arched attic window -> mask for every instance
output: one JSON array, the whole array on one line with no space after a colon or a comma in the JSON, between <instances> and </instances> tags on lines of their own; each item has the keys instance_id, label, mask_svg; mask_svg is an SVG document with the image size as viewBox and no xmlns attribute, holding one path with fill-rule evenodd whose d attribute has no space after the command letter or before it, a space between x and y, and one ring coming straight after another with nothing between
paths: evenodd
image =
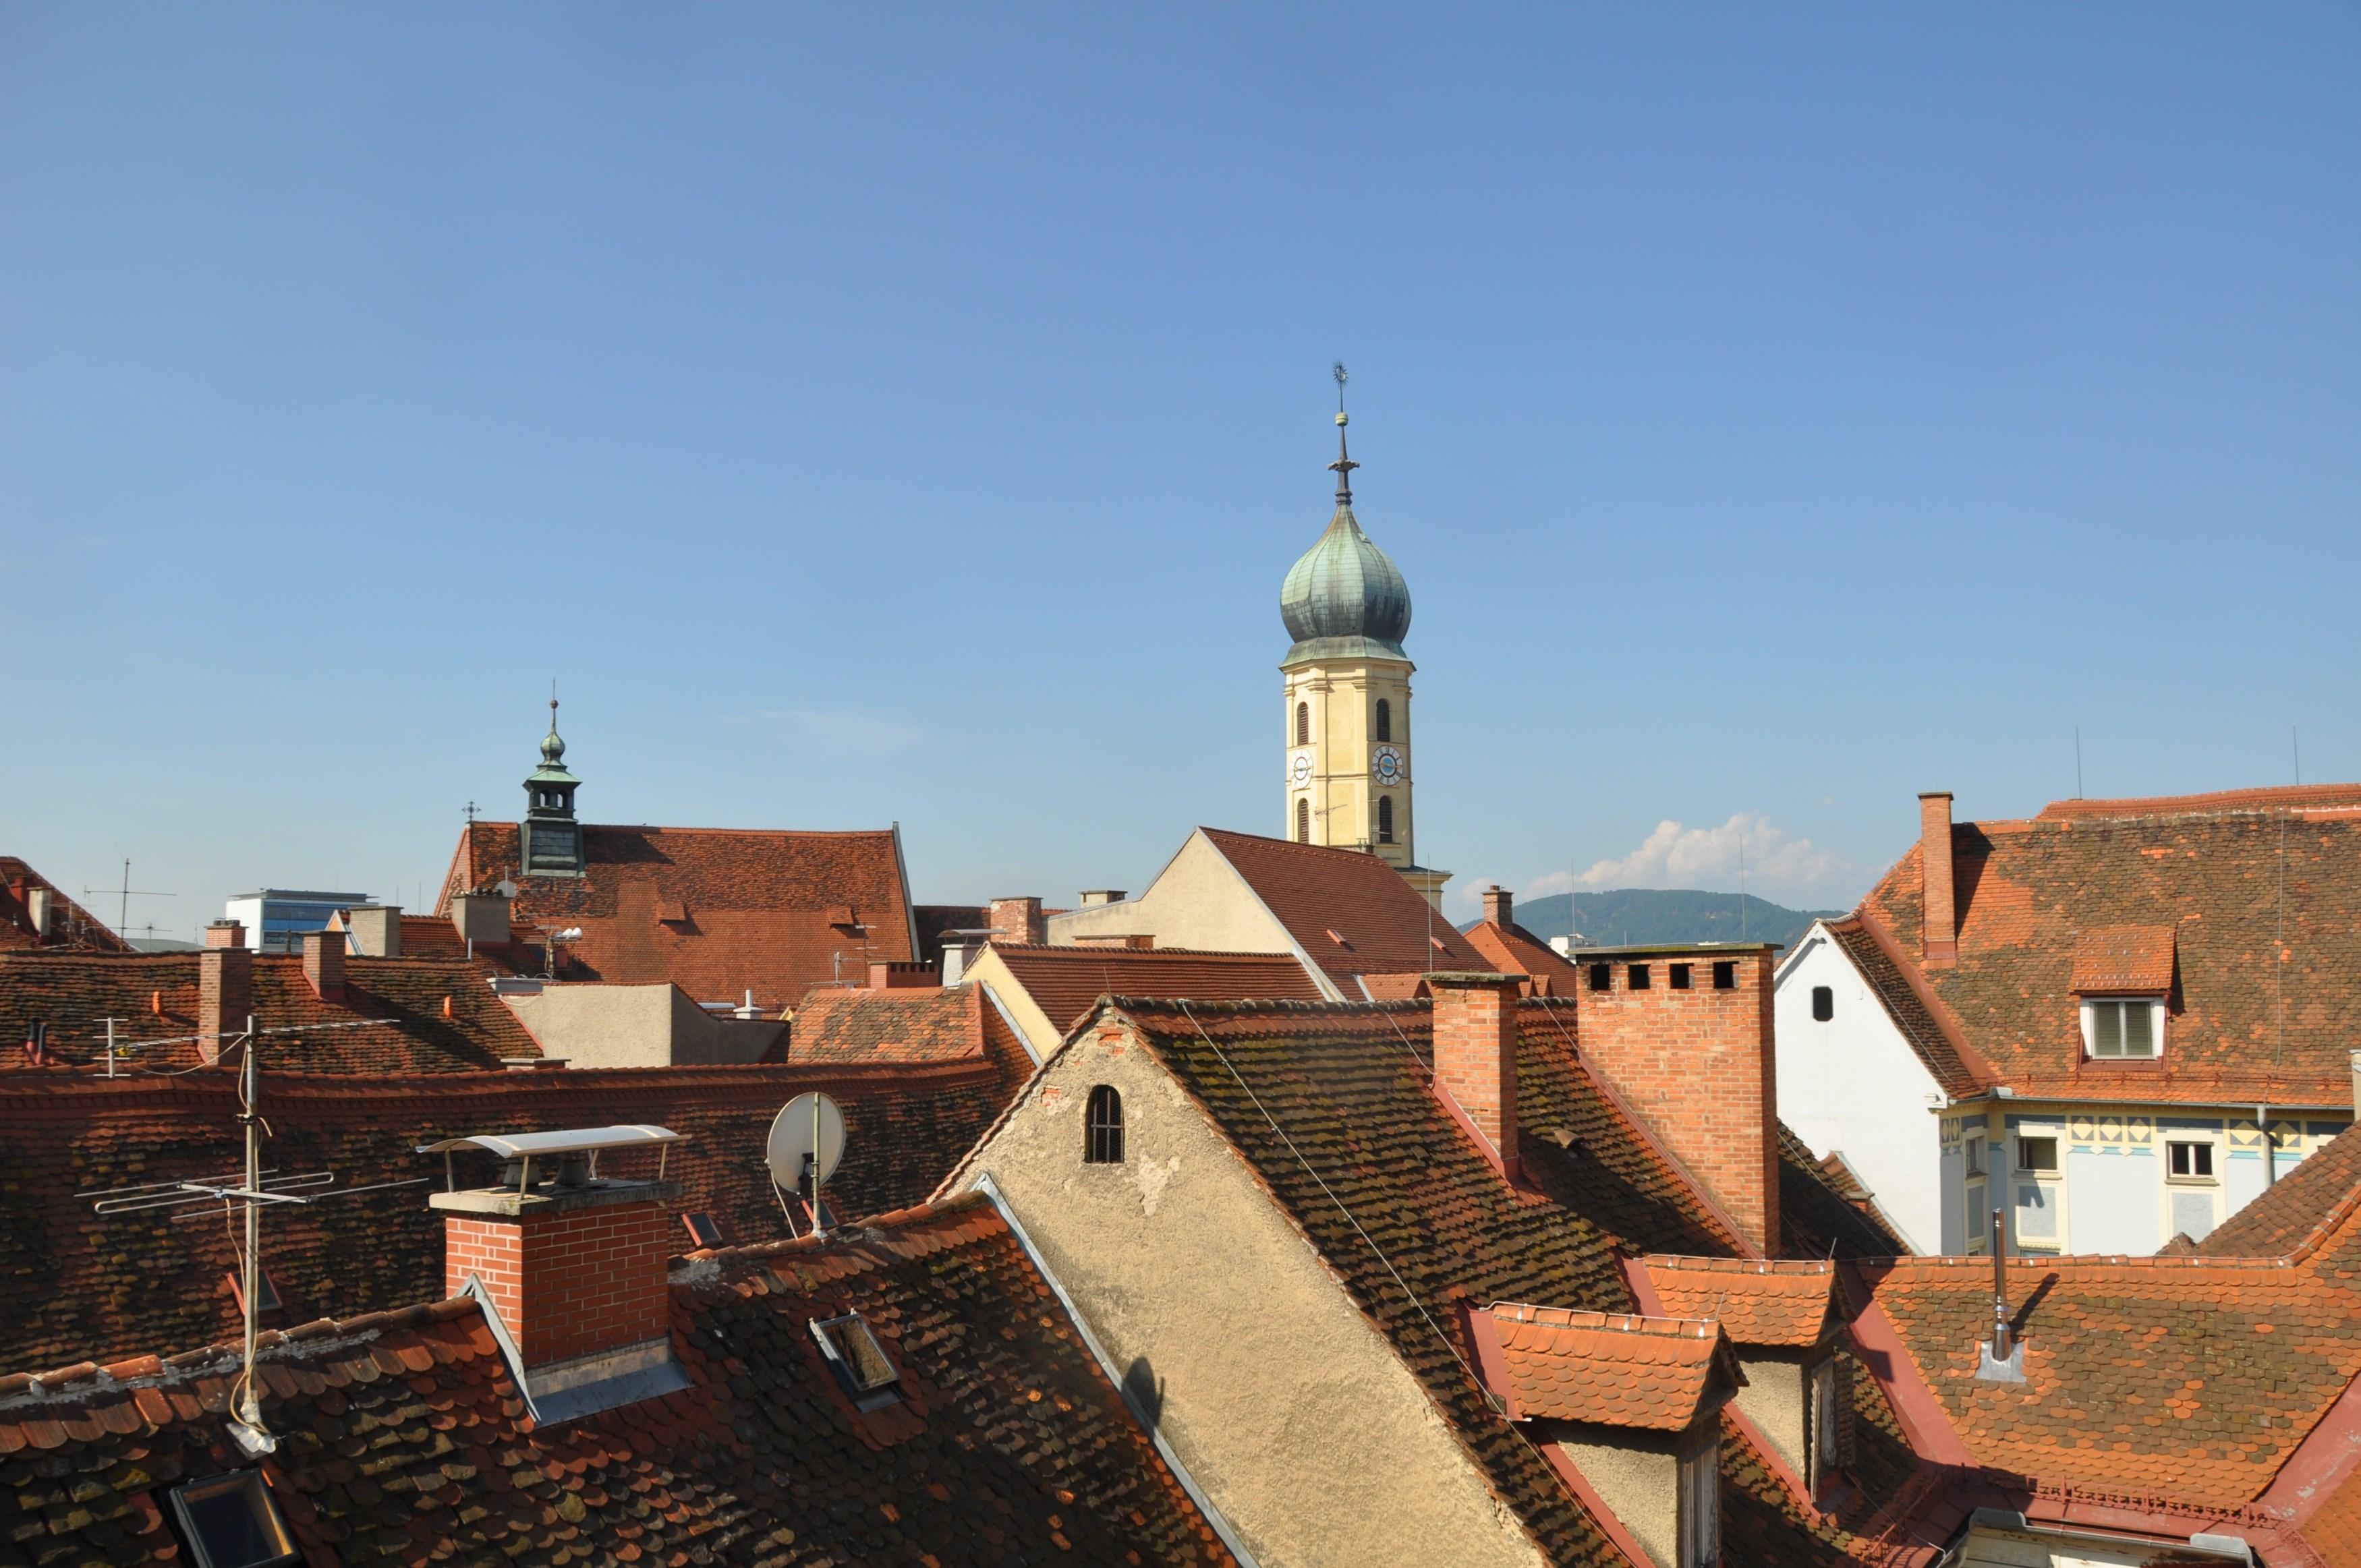
<instances>
[{"instance_id":1,"label":"arched attic window","mask_svg":"<svg viewBox=\"0 0 2361 1568\"><path fill-rule=\"evenodd\" d=\"M1309 707L1308 702L1299 702L1295 713L1295 743L1300 746L1309 745L1311 730Z\"/></svg>"},{"instance_id":2,"label":"arched attic window","mask_svg":"<svg viewBox=\"0 0 2361 1568\"><path fill-rule=\"evenodd\" d=\"M1391 740L1390 708L1389 700L1381 698L1377 701L1375 707L1374 738L1379 741L1388 741Z\"/></svg>"},{"instance_id":3,"label":"arched attic window","mask_svg":"<svg viewBox=\"0 0 2361 1568\"><path fill-rule=\"evenodd\" d=\"M1093 1086L1087 1102L1085 1163L1119 1164L1124 1162L1124 1123L1120 1093L1110 1085Z\"/></svg>"},{"instance_id":4,"label":"arched attic window","mask_svg":"<svg viewBox=\"0 0 2361 1568\"><path fill-rule=\"evenodd\" d=\"M1309 843L1311 833L1311 810L1308 798L1299 798L1296 804L1296 840L1301 843Z\"/></svg>"}]
</instances>

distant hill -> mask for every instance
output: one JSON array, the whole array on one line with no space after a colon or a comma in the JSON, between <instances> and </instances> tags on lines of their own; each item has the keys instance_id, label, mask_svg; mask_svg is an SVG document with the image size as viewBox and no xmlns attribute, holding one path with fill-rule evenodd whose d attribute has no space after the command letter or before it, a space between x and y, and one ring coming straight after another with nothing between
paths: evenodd
<instances>
[{"instance_id":1,"label":"distant hill","mask_svg":"<svg viewBox=\"0 0 2361 1568\"><path fill-rule=\"evenodd\" d=\"M1553 895L1516 903L1515 921L1543 940L1576 929L1593 945L1613 945L1751 940L1771 942L1792 948L1817 918L1836 918L1848 912L1792 910L1755 896L1688 890L1625 889L1608 892ZM1479 922L1471 920L1460 927L1463 931Z\"/></svg>"}]
</instances>

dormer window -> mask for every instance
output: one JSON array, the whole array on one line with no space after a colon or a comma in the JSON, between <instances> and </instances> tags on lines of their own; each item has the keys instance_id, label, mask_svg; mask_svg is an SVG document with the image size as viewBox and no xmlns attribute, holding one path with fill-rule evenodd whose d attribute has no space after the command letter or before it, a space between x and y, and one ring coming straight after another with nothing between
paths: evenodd
<instances>
[{"instance_id":1,"label":"dormer window","mask_svg":"<svg viewBox=\"0 0 2361 1568\"><path fill-rule=\"evenodd\" d=\"M811 1331L838 1380L857 1409L866 1413L899 1400L899 1373L865 1321L857 1312L833 1319L811 1322Z\"/></svg>"},{"instance_id":2,"label":"dormer window","mask_svg":"<svg viewBox=\"0 0 2361 1568\"><path fill-rule=\"evenodd\" d=\"M2157 997L2098 997L2085 999L2081 1005L2083 1036L2087 1056L2094 1059L2115 1060L2154 1059L2161 1056L2164 1002Z\"/></svg>"}]
</instances>

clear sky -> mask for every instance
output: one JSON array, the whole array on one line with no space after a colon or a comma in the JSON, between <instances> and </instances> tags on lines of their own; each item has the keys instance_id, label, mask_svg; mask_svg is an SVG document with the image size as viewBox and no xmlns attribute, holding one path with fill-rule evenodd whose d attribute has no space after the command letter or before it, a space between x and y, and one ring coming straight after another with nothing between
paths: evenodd
<instances>
[{"instance_id":1,"label":"clear sky","mask_svg":"<svg viewBox=\"0 0 2361 1568\"><path fill-rule=\"evenodd\" d=\"M184 935L247 885L324 885L410 901L442 876L467 801L514 816L554 674L589 819L758 827L901 826L920 900L1143 884L1195 822L1282 831L1279 579L1328 517L1332 358L1351 365L1357 513L1413 589L1420 858L1459 872L1450 912L1472 914L1474 886L1735 885L1741 825L1758 893L1843 905L1916 834L1915 791L1950 787L1964 816L2019 816L2075 790L2075 726L2092 795L2286 783L2298 727L2305 778L2361 778L2354 596L2361 542L2361 15L2349 5L1405 7L469 5L12 5L0 10L0 554L9 647L0 843L60 882L172 891L132 913Z\"/></svg>"}]
</instances>

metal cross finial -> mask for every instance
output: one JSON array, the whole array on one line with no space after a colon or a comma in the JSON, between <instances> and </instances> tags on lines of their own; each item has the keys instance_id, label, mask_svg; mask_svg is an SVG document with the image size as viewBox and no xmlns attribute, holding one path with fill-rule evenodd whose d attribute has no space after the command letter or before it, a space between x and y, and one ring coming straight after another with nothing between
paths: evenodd
<instances>
[{"instance_id":1,"label":"metal cross finial","mask_svg":"<svg viewBox=\"0 0 2361 1568\"><path fill-rule=\"evenodd\" d=\"M478 812L480 808L471 799L465 807L466 819L471 825L477 818Z\"/></svg>"},{"instance_id":2,"label":"metal cross finial","mask_svg":"<svg viewBox=\"0 0 2361 1568\"><path fill-rule=\"evenodd\" d=\"M1327 466L1339 476L1335 498L1339 506L1349 506L1351 499L1349 473L1359 466L1350 459L1346 446L1345 429L1349 420L1345 409L1345 390L1349 373L1340 360L1332 366L1332 373L1338 388L1339 409L1335 418L1339 432L1339 459Z\"/></svg>"}]
</instances>

